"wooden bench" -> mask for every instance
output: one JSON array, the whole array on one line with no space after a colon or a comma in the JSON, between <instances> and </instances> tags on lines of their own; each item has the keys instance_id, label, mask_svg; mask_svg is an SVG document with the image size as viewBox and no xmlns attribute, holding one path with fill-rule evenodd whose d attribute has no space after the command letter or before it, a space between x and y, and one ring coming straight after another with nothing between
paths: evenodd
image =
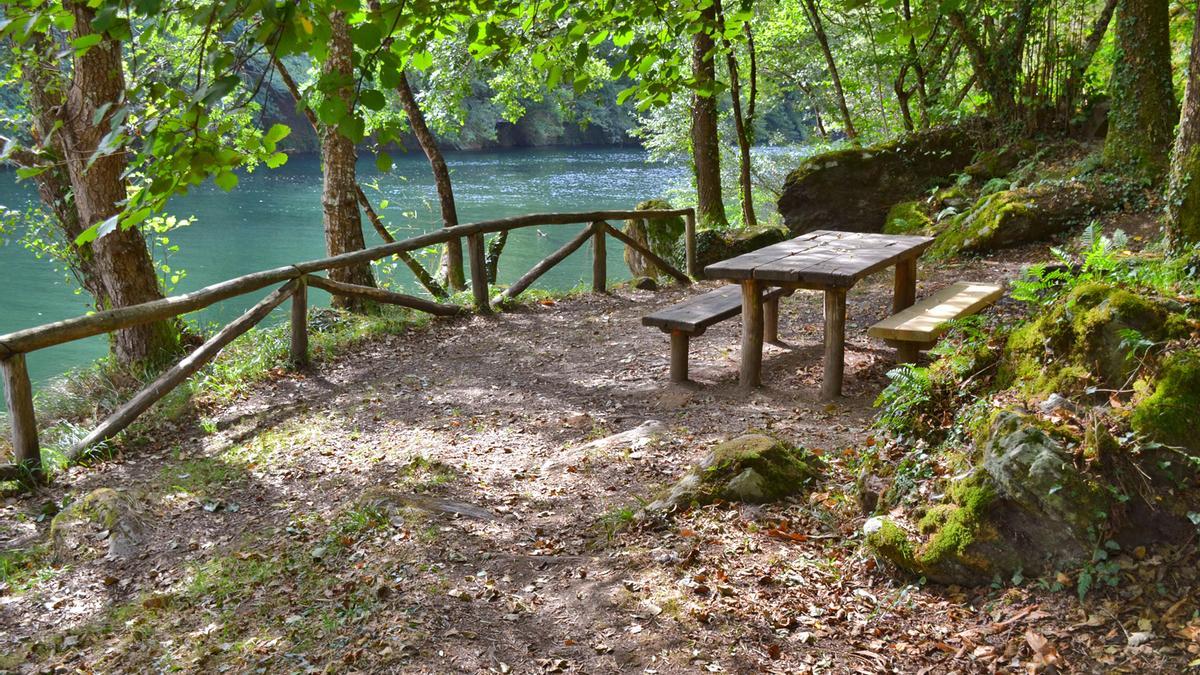
<instances>
[{"instance_id":1,"label":"wooden bench","mask_svg":"<svg viewBox=\"0 0 1200 675\"><path fill-rule=\"evenodd\" d=\"M882 339L897 349L897 360L902 363L915 361L920 350L931 348L948 327L948 322L975 313L992 304L1003 295L1003 289L997 285L972 282L955 282L907 308L900 311L871 326L867 331L870 336Z\"/></svg>"},{"instance_id":2,"label":"wooden bench","mask_svg":"<svg viewBox=\"0 0 1200 675\"><path fill-rule=\"evenodd\" d=\"M670 379L673 384L688 381L688 352L690 339L702 335L709 326L739 315L742 310L741 286L734 284L725 286L655 312L642 318L642 325L656 327L671 335ZM763 294L764 341L777 343L778 323L778 299L791 292L779 287L770 287Z\"/></svg>"}]
</instances>

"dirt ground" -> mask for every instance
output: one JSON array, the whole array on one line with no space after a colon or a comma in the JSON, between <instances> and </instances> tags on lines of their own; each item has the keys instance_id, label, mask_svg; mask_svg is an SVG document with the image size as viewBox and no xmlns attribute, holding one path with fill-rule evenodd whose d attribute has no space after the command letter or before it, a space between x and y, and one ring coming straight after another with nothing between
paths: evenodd
<instances>
[{"instance_id":1,"label":"dirt ground","mask_svg":"<svg viewBox=\"0 0 1200 675\"><path fill-rule=\"evenodd\" d=\"M17 672L632 672L968 672L1032 670L1177 672L1196 664L1199 632L1194 545L1121 562L1130 583L1090 594L1085 601L1032 580L1012 589L926 586L883 568L861 547L862 514L852 495L857 459L872 446L872 401L885 384L893 353L864 335L890 309L891 279L886 273L864 281L850 293L845 397L831 405L818 400L822 327L820 295L803 291L782 302L780 335L787 345L766 347L763 389L747 396L736 385L740 322L723 322L692 343L692 387L667 385L668 338L638 322L649 310L713 286L651 292L628 290L530 306L495 316L443 321L367 344L348 355L295 374L284 371L246 398L163 429L113 461L68 471L42 494L9 498L0 512L0 548L46 539L49 519L36 517L44 504L102 487L122 488L135 497L147 529L144 553L126 562L103 557L104 531L70 557L0 591L0 667ZM641 502L676 479L717 441L759 429L821 453L829 469L811 493L766 507L720 504L652 523L637 520ZM1032 252L1018 250L999 258L923 267L920 296L957 279L1010 279ZM649 421L660 420L671 432L656 442L581 452L586 443ZM1009 300L992 311L1015 312Z\"/></svg>"}]
</instances>

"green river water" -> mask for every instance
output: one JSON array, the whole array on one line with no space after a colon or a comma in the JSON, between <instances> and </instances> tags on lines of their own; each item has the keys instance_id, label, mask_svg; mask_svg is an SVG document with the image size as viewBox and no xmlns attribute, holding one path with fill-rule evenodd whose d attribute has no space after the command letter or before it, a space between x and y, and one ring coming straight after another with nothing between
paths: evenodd
<instances>
[{"instance_id":1,"label":"green river water","mask_svg":"<svg viewBox=\"0 0 1200 675\"><path fill-rule=\"evenodd\" d=\"M181 250L169 259L170 266L187 272L173 293L186 292L242 274L324 256L320 200L321 182L319 160L311 156L295 156L282 168L245 174L236 189L228 194L208 184L172 201L170 214L197 218L194 224L169 234ZM575 148L448 154L461 223L533 212L558 212L632 208L639 201L685 185L688 177L681 167L648 163L640 150ZM0 301L0 334L82 314L87 304L52 262L37 259L10 235L0 248L0 277L4 281ZM360 178L373 202L389 201L382 215L398 239L440 226L435 190L423 155L411 153L399 158L391 174L381 175L367 156L359 163ZM514 231L498 267L501 284L512 281L579 231L581 226L552 226ZM27 358L35 386L67 370L93 362L106 352L106 338L98 337L35 352ZM567 289L590 277L589 247L585 247L541 278L535 287ZM226 301L188 317L201 322L226 322L258 300L265 291ZM13 172L0 173L0 206L20 208L37 198L30 183L16 183ZM609 275L613 279L628 277L620 246L609 243ZM407 269L400 265L391 283L412 293L419 289ZM328 295L314 290L312 303L328 304ZM382 243L367 224L368 246ZM268 321L279 321L286 309L280 309Z\"/></svg>"}]
</instances>

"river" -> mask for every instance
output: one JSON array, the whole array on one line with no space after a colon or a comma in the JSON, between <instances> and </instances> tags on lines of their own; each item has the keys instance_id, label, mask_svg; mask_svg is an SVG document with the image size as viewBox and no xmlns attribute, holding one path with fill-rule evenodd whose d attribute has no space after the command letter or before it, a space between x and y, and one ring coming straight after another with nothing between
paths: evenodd
<instances>
[{"instance_id":1,"label":"river","mask_svg":"<svg viewBox=\"0 0 1200 675\"><path fill-rule=\"evenodd\" d=\"M187 271L172 293L182 293L246 273L324 256L319 158L300 155L275 171L263 168L242 176L239 185L229 194L209 184L171 201L169 212L178 217L195 217L195 223L167 235L181 248L168 259L170 267ZM558 212L632 208L638 201L686 186L688 177L683 167L647 162L642 150L572 148L448 153L460 223L533 212ZM0 298L0 334L85 313L86 301L53 263L35 258L11 233L0 247L0 272L5 286ZM409 153L397 158L392 173L379 174L369 156L359 162L359 177L373 203L389 202L380 212L398 239L440 226L435 188L423 155ZM514 231L498 266L500 282L511 282L575 234L581 226L551 226ZM106 353L106 338L98 337L35 352L27 357L32 378L38 383L92 362ZM535 288L567 289L591 277L587 246L541 278ZM0 173L0 205L21 210L37 197L29 181L17 183L12 172ZM265 291L225 302L187 317L204 323L228 321L258 300ZM610 278L628 277L620 246L608 246ZM401 264L391 280L394 286L415 293L419 287ZM365 221L368 246L382 243ZM328 295L314 290L312 303L328 305ZM284 310L277 310L271 321L280 321Z\"/></svg>"}]
</instances>

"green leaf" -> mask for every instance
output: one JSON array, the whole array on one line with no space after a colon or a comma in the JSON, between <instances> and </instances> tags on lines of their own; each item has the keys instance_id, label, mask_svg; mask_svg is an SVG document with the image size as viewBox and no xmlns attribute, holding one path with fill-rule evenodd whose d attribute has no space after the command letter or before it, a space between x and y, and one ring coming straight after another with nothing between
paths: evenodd
<instances>
[{"instance_id":1,"label":"green leaf","mask_svg":"<svg viewBox=\"0 0 1200 675\"><path fill-rule=\"evenodd\" d=\"M385 152L379 152L376 157L375 163L377 168L380 172L387 173L393 168L393 161L390 155Z\"/></svg>"},{"instance_id":2,"label":"green leaf","mask_svg":"<svg viewBox=\"0 0 1200 675\"><path fill-rule=\"evenodd\" d=\"M377 111L383 109L386 105L386 100L382 92L374 89L367 89L360 92L359 99L359 103L368 109Z\"/></svg>"},{"instance_id":3,"label":"green leaf","mask_svg":"<svg viewBox=\"0 0 1200 675\"><path fill-rule=\"evenodd\" d=\"M288 160L288 155L282 152L275 152L266 158L264 161L268 168L274 169L283 166Z\"/></svg>"},{"instance_id":4,"label":"green leaf","mask_svg":"<svg viewBox=\"0 0 1200 675\"><path fill-rule=\"evenodd\" d=\"M103 37L100 33L92 33L77 37L69 42L75 51L76 55L82 55L90 48L100 43Z\"/></svg>"},{"instance_id":5,"label":"green leaf","mask_svg":"<svg viewBox=\"0 0 1200 675\"><path fill-rule=\"evenodd\" d=\"M287 137L290 133L290 128L286 125L277 123L271 126L266 133L264 138L266 142L276 143Z\"/></svg>"},{"instance_id":6,"label":"green leaf","mask_svg":"<svg viewBox=\"0 0 1200 675\"><path fill-rule=\"evenodd\" d=\"M427 71L433 64L433 56L428 52L418 52L412 56L411 63L414 68L420 71Z\"/></svg>"},{"instance_id":7,"label":"green leaf","mask_svg":"<svg viewBox=\"0 0 1200 675\"><path fill-rule=\"evenodd\" d=\"M239 181L238 176L232 171L228 170L224 170L214 176L214 183L226 192L232 191L237 185Z\"/></svg>"}]
</instances>

